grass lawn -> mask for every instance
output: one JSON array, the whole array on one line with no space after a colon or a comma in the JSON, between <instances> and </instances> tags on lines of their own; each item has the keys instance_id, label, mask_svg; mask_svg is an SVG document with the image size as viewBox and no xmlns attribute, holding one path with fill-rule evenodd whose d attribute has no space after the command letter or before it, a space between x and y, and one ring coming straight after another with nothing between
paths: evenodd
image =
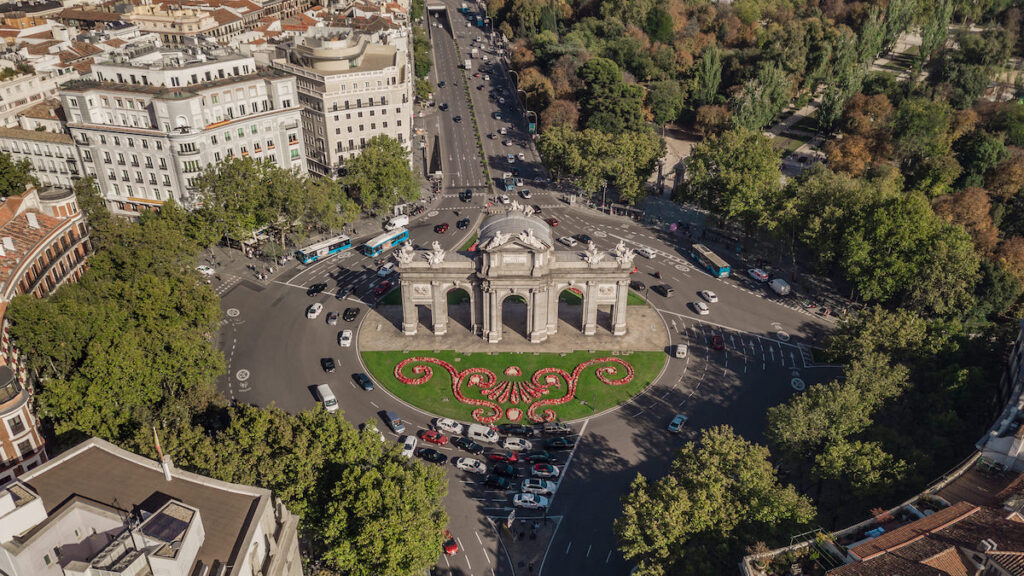
<instances>
[{"instance_id":1,"label":"grass lawn","mask_svg":"<svg viewBox=\"0 0 1024 576\"><path fill-rule=\"evenodd\" d=\"M559 296L560 302L569 305L582 305L582 296L572 290L566 289ZM627 293L627 306L636 306L645 305L646 303L645 299L631 290Z\"/></svg>"},{"instance_id":2,"label":"grass lawn","mask_svg":"<svg viewBox=\"0 0 1024 576\"><path fill-rule=\"evenodd\" d=\"M805 143L804 141L787 138L783 136L778 136L773 139L773 143L775 147L783 150L783 155L788 155L793 153L797 149Z\"/></svg>"},{"instance_id":3,"label":"grass lawn","mask_svg":"<svg viewBox=\"0 0 1024 576\"><path fill-rule=\"evenodd\" d=\"M401 288L397 288L386 294L379 302L379 305L401 305Z\"/></svg>"},{"instance_id":4,"label":"grass lawn","mask_svg":"<svg viewBox=\"0 0 1024 576\"><path fill-rule=\"evenodd\" d=\"M478 239L478 233L473 233L467 241L467 242L462 245L459 249L459 251L468 251Z\"/></svg>"},{"instance_id":5,"label":"grass lawn","mask_svg":"<svg viewBox=\"0 0 1024 576\"><path fill-rule=\"evenodd\" d=\"M488 353L463 354L456 351L423 351L404 353L397 351L364 351L361 356L374 379L401 399L431 413L465 422L473 422L472 411L478 407L458 402L452 390L452 378L445 369L433 364L427 364L433 370L433 377L421 385L406 385L394 377L394 367L407 357L430 357L450 363L457 371L472 368L485 368L491 370L500 382L528 382L537 370L549 367L559 368L571 374L577 365L586 361L612 355L607 352L594 352L580 351L566 354L542 353ZM659 373L667 357L663 351L644 351L616 356L632 365L634 372L634 380L619 386L611 386L597 379L596 370L601 367L610 366L617 369L616 373L607 375L610 380L624 376L623 368L611 362L588 367L581 373L576 392L576 398L564 404L550 407L561 420L574 420L588 416L626 401L652 382ZM472 399L486 399L477 387L468 385L466 376L461 387L462 395ZM551 388L541 399L557 399L564 395L566 390L564 381L559 377L559 386ZM505 410L514 406L523 411L522 421L527 420L526 411L534 400L516 403L506 402L500 405ZM508 376L503 373L511 365L522 370L522 376ZM414 377L411 364L402 373L407 377ZM489 415L491 410L484 407L485 415ZM495 423L508 422L505 417Z\"/></svg>"}]
</instances>

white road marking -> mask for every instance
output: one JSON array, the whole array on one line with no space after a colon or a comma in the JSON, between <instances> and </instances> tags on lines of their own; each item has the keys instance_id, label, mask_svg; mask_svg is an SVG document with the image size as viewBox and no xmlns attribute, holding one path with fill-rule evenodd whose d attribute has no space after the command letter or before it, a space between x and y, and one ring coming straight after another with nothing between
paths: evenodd
<instances>
[{"instance_id":1,"label":"white road marking","mask_svg":"<svg viewBox=\"0 0 1024 576\"><path fill-rule=\"evenodd\" d=\"M571 541L570 541L566 549L565 554L568 554L571 548L573 542Z\"/></svg>"},{"instance_id":2,"label":"white road marking","mask_svg":"<svg viewBox=\"0 0 1024 576\"><path fill-rule=\"evenodd\" d=\"M475 534L479 544L482 546L483 546L482 540L478 532L476 531L474 531Z\"/></svg>"},{"instance_id":3,"label":"white road marking","mask_svg":"<svg viewBox=\"0 0 1024 576\"><path fill-rule=\"evenodd\" d=\"M612 550L609 550L605 563L609 563L611 555L612 555Z\"/></svg>"},{"instance_id":4,"label":"white road marking","mask_svg":"<svg viewBox=\"0 0 1024 576\"><path fill-rule=\"evenodd\" d=\"M586 553L586 557L589 558L589 555L591 551L592 545L589 545Z\"/></svg>"}]
</instances>

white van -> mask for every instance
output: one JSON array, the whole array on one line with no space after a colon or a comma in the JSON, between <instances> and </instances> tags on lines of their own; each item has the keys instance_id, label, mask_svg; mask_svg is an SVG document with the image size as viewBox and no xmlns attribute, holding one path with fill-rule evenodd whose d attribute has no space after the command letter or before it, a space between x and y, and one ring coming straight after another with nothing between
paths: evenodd
<instances>
[{"instance_id":1,"label":"white van","mask_svg":"<svg viewBox=\"0 0 1024 576\"><path fill-rule=\"evenodd\" d=\"M488 427L477 424L470 424L467 428L467 436L472 440L486 443L497 444L499 440L499 436L497 432Z\"/></svg>"},{"instance_id":2,"label":"white van","mask_svg":"<svg viewBox=\"0 0 1024 576\"><path fill-rule=\"evenodd\" d=\"M770 281L769 285L771 289L781 296L785 296L789 294L791 290L790 286L787 282L780 278L775 278Z\"/></svg>"},{"instance_id":3,"label":"white van","mask_svg":"<svg viewBox=\"0 0 1024 576\"><path fill-rule=\"evenodd\" d=\"M386 223L384 227L386 231L390 231L402 227L409 225L409 216L404 214L393 217Z\"/></svg>"},{"instance_id":4,"label":"white van","mask_svg":"<svg viewBox=\"0 0 1024 576\"><path fill-rule=\"evenodd\" d=\"M329 412L335 412L339 409L339 405L334 394L328 384L321 384L316 387L317 394L322 402L325 409Z\"/></svg>"},{"instance_id":5,"label":"white van","mask_svg":"<svg viewBox=\"0 0 1024 576\"><path fill-rule=\"evenodd\" d=\"M646 258L651 259L655 258L656 253L653 249L645 247L639 247L634 251L638 254Z\"/></svg>"}]
</instances>

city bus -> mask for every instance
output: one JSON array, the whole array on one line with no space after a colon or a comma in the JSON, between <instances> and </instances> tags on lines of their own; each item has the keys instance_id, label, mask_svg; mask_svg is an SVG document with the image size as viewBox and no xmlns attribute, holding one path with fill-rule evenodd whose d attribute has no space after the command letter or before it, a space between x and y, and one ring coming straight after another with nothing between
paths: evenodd
<instances>
[{"instance_id":1,"label":"city bus","mask_svg":"<svg viewBox=\"0 0 1024 576\"><path fill-rule=\"evenodd\" d=\"M309 264L327 256L349 249L352 245L349 237L345 235L339 235L302 248L295 253L298 260L305 264Z\"/></svg>"},{"instance_id":2,"label":"city bus","mask_svg":"<svg viewBox=\"0 0 1024 576\"><path fill-rule=\"evenodd\" d=\"M409 233L407 229L403 228L398 228L394 230L386 232L366 242L360 249L363 254L370 257L377 257L383 252L399 245L409 239Z\"/></svg>"},{"instance_id":3,"label":"city bus","mask_svg":"<svg viewBox=\"0 0 1024 576\"><path fill-rule=\"evenodd\" d=\"M731 269L729 264L703 244L692 244L691 256L707 270L712 276L719 277L729 277Z\"/></svg>"}]
</instances>

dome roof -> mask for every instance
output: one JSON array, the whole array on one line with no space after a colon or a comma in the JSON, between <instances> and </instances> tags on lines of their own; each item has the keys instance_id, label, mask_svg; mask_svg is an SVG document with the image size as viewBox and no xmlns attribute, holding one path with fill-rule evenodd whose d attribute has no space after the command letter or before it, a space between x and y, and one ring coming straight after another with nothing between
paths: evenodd
<instances>
[{"instance_id":1,"label":"dome roof","mask_svg":"<svg viewBox=\"0 0 1024 576\"><path fill-rule=\"evenodd\" d=\"M554 245L550 227L538 217L533 215L528 215L518 210L510 210L506 213L491 216L485 219L481 225L479 237L479 246L484 247L500 233L505 238L514 239L520 234L532 230L533 236L547 247L553 247Z\"/></svg>"}]
</instances>

